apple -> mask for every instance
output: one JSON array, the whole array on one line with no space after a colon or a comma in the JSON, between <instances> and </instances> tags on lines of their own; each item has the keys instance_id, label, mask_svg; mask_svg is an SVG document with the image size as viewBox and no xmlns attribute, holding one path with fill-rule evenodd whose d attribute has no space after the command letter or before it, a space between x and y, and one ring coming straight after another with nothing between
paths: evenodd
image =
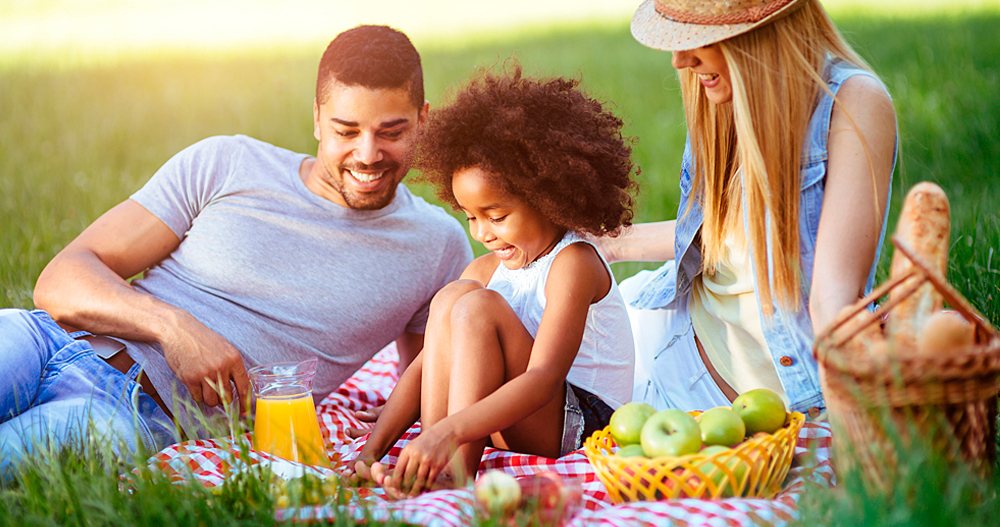
<instances>
[{"instance_id":1,"label":"apple","mask_svg":"<svg viewBox=\"0 0 1000 527\"><path fill-rule=\"evenodd\" d=\"M661 480L662 484L667 490L666 494L658 487L654 492L653 498L656 500L662 500L666 498L680 498L691 497L700 484L700 479L695 475L691 475L685 480L681 479L684 473L684 469L679 467L671 471L680 478L673 478L666 476Z\"/></svg>"},{"instance_id":2,"label":"apple","mask_svg":"<svg viewBox=\"0 0 1000 527\"><path fill-rule=\"evenodd\" d=\"M656 412L655 408L644 402L630 402L623 405L613 412L609 423L611 436L617 445L621 447L628 445L640 443L640 434L643 426L647 419Z\"/></svg>"},{"instance_id":3,"label":"apple","mask_svg":"<svg viewBox=\"0 0 1000 527\"><path fill-rule=\"evenodd\" d=\"M495 515L504 516L513 512L517 507L521 498L521 487L514 477L500 470L490 470L478 477L474 485L474 497L481 507L490 516Z\"/></svg>"},{"instance_id":4,"label":"apple","mask_svg":"<svg viewBox=\"0 0 1000 527\"><path fill-rule=\"evenodd\" d=\"M690 414L677 409L668 409L659 412L649 417L644 425L640 434L640 442L645 453L650 457L673 456L679 456L697 452L702 446L701 432L698 424Z\"/></svg>"},{"instance_id":5,"label":"apple","mask_svg":"<svg viewBox=\"0 0 1000 527\"><path fill-rule=\"evenodd\" d=\"M732 410L738 414L744 422L747 436L762 432L772 434L784 424L787 413L784 402L779 395L769 389L754 389L739 395L733 402Z\"/></svg>"},{"instance_id":6,"label":"apple","mask_svg":"<svg viewBox=\"0 0 1000 527\"><path fill-rule=\"evenodd\" d=\"M615 455L623 458L640 457L644 458L648 457L645 453L640 444L630 444L621 448Z\"/></svg>"},{"instance_id":7,"label":"apple","mask_svg":"<svg viewBox=\"0 0 1000 527\"><path fill-rule=\"evenodd\" d=\"M577 478L563 478L560 474L550 471L546 471L538 474L517 480L521 491L520 507L527 507L532 513L533 518L540 525L560 525L565 518L574 513L577 507L581 504L583 495L581 481Z\"/></svg>"},{"instance_id":8,"label":"apple","mask_svg":"<svg viewBox=\"0 0 1000 527\"><path fill-rule=\"evenodd\" d=\"M723 445L704 445L698 453L706 457L710 457L718 453L732 450L732 449Z\"/></svg>"},{"instance_id":9,"label":"apple","mask_svg":"<svg viewBox=\"0 0 1000 527\"><path fill-rule=\"evenodd\" d=\"M712 480L716 487L723 485L724 483L726 472L719 466L718 461L731 471L734 476L721 492L719 496L726 497L733 496L734 492L738 487L747 471L747 465L741 462L740 457L736 455L731 448L720 445L712 445L702 449L699 453L707 458L716 456L715 463L703 464L701 469L703 474ZM731 455L725 456L728 451Z\"/></svg>"},{"instance_id":10,"label":"apple","mask_svg":"<svg viewBox=\"0 0 1000 527\"><path fill-rule=\"evenodd\" d=\"M705 411L697 418L703 443L707 445L720 445L728 447L735 445L742 441L746 434L746 427L742 418L729 407L717 407Z\"/></svg>"}]
</instances>

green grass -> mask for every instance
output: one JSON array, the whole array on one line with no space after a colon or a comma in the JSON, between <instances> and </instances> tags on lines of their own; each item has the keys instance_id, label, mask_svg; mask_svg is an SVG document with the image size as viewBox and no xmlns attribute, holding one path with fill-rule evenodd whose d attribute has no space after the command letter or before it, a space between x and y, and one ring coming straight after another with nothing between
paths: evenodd
<instances>
[{"instance_id":1,"label":"green grass","mask_svg":"<svg viewBox=\"0 0 1000 527\"><path fill-rule=\"evenodd\" d=\"M44 61L11 61L0 66L0 307L32 307L31 290L44 265L98 215L135 192L170 155L209 135L243 133L296 151L315 152L311 115L315 69L321 50L290 47L246 56L231 53L193 56L165 53L135 53L112 60L44 67ZM948 15L872 18L846 12L835 18L846 35L883 78L893 96L899 119L900 151L888 228L893 231L904 191L920 180L940 183L951 199L953 224L949 279L993 324L1000 322L1000 180L995 173L1000 161L1000 42L996 35L1000 12L983 9ZM634 158L641 167L638 221L674 218L677 208L677 177L685 132L676 78L667 54L644 48L632 40L623 21L478 39L464 45L448 42L417 42L424 57L428 96L434 106L478 67L500 66L511 55L518 59L529 74L580 77L587 91L610 104L627 122L627 134L638 138ZM0 525L269 524L270 506L246 507L247 499L212 499L195 485L173 485L152 476L121 493L118 475L128 468L103 457L68 453L39 464L15 484L0 489ZM850 474L843 474L837 492L810 492L803 506L803 523L946 524L950 518L986 526L995 516L997 483L940 466L937 459L915 453L904 460L922 474L894 495L870 498ZM620 280L649 265L615 264L615 274ZM886 246L880 265L880 282L886 275L892 248ZM927 510L928 504L941 504L944 516ZM416 185L416 192L430 199L431 190ZM252 485L242 491L251 496L261 488ZM103 468L92 476L94 462Z\"/></svg>"},{"instance_id":2,"label":"green grass","mask_svg":"<svg viewBox=\"0 0 1000 527\"><path fill-rule=\"evenodd\" d=\"M964 464L949 463L940 455L941 447L932 448L920 433L915 441L906 441L890 432L890 443L900 455L900 462L894 474L895 484L886 488L865 477L858 467L838 472L836 488L826 489L810 483L805 497L800 503L800 517L798 523L803 526L816 525L852 527L857 525L914 526L994 525L1000 511L1000 501L995 496L1000 480L997 475L983 477ZM882 483L889 481L886 463L881 466L882 476L877 479Z\"/></svg>"}]
</instances>

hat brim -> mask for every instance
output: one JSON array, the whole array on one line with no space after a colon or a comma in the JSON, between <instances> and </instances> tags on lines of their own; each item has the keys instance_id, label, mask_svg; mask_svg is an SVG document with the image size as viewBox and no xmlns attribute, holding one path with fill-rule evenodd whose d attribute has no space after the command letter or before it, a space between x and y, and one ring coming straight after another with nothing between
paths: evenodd
<instances>
[{"instance_id":1,"label":"hat brim","mask_svg":"<svg viewBox=\"0 0 1000 527\"><path fill-rule=\"evenodd\" d=\"M631 24L631 33L638 42L651 48L668 51L680 51L694 49L708 45L745 33L758 26L763 25L789 13L803 3L801 0L795 0L759 21L739 24L713 25L705 25L679 22L668 19L655 10L655 0L644 0L633 16Z\"/></svg>"}]
</instances>

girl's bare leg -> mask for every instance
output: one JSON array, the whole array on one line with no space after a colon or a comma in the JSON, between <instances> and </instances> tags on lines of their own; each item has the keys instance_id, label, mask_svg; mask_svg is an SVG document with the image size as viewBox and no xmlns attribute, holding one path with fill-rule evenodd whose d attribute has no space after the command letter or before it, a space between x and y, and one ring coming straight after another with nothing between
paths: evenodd
<instances>
[{"instance_id":1,"label":"girl's bare leg","mask_svg":"<svg viewBox=\"0 0 1000 527\"><path fill-rule=\"evenodd\" d=\"M427 429L448 415L448 403L449 383L452 367L451 338L451 323L452 309L456 301L468 292L485 288L478 282L467 279L450 283L440 290L431 301L422 355L424 356L422 371L420 420L422 428Z\"/></svg>"},{"instance_id":2,"label":"girl's bare leg","mask_svg":"<svg viewBox=\"0 0 1000 527\"><path fill-rule=\"evenodd\" d=\"M526 371L533 343L533 339L506 301L496 292L483 288L468 291L454 302L451 312L451 366L446 411L451 415L479 401L498 389L504 383ZM540 409L512 427L491 435L495 447L554 458L560 455L565 405L565 383L555 396ZM459 447L455 457L465 474L452 474L460 477L458 483L463 483L466 477L475 477L488 437Z\"/></svg>"}]
</instances>

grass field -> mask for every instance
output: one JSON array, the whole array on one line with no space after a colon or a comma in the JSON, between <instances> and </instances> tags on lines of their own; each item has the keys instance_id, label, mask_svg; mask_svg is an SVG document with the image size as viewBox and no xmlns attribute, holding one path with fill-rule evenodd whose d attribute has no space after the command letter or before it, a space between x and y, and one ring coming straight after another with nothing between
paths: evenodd
<instances>
[{"instance_id":1,"label":"grass field","mask_svg":"<svg viewBox=\"0 0 1000 527\"><path fill-rule=\"evenodd\" d=\"M137 190L166 159L189 144L210 135L243 133L296 151L316 152L310 119L315 68L323 46L290 45L252 54L137 52L111 60L54 61L0 61L0 307L32 307L30 291L47 261L96 217ZM900 147L889 225L891 233L905 190L920 180L936 181L951 197L953 222L949 280L996 325L1000 320L1000 177L1000 36L1000 10L985 3L973 9L872 17L847 8L834 16L845 34L881 76L892 94L899 119ZM501 66L509 57L517 58L529 74L579 76L588 92L608 102L627 122L627 134L636 137L635 160L641 167L638 220L671 219L677 213L677 176L685 131L676 79L667 54L643 48L630 37L625 19L477 38L463 43L426 37L417 42L424 59L428 98L437 105L476 68ZM122 499L113 477L88 476L93 465L116 474L116 465L69 454L51 468L0 492L0 524L122 525L151 523L199 525L199 518L216 517L219 525L268 523L268 507L237 506L238 499L195 504L204 497L199 490L153 482L135 491L144 501ZM866 500L847 475L837 493L817 493L804 505L804 523L947 524L960 517L963 524L986 525L995 517L997 484L940 468L932 459L913 456L913 470L926 474L899 496ZM621 263L614 268L619 280L646 266ZM884 249L879 278L885 277L892 248ZM417 186L414 190L431 200L430 190Z\"/></svg>"}]
</instances>

